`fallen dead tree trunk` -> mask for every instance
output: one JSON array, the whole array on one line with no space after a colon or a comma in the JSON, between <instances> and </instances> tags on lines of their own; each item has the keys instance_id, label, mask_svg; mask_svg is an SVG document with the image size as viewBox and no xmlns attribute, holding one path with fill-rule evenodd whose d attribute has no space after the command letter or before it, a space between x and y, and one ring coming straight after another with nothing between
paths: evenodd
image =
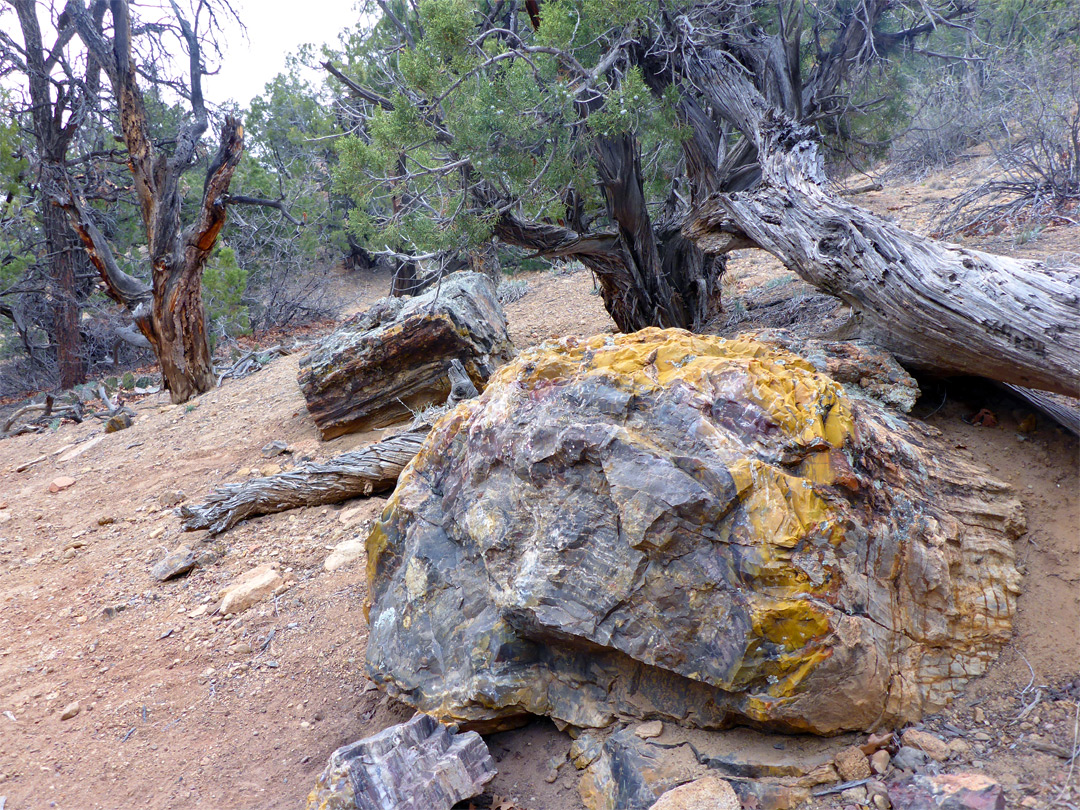
<instances>
[{"instance_id":1,"label":"fallen dead tree trunk","mask_svg":"<svg viewBox=\"0 0 1080 810\"><path fill-rule=\"evenodd\" d=\"M391 489L395 484L400 473L416 454L428 434L430 426L399 434L356 451L340 455L325 463L308 463L283 473L219 487L202 504L181 506L184 530L208 529L211 534L221 533L247 518L284 511L297 507L330 504Z\"/></svg>"},{"instance_id":2,"label":"fallen dead tree trunk","mask_svg":"<svg viewBox=\"0 0 1080 810\"><path fill-rule=\"evenodd\" d=\"M1015 385L1076 396L1080 391L1080 267L999 256L921 237L835 196L826 185L816 132L771 107L745 77L721 59L699 65L717 106L758 147L761 182L749 191L714 194L698 207L684 231L706 251L722 254L750 242L776 256L809 283L847 302L856 312L860 335L893 353L907 366L941 373L975 375Z\"/></svg>"},{"instance_id":3,"label":"fallen dead tree trunk","mask_svg":"<svg viewBox=\"0 0 1080 810\"><path fill-rule=\"evenodd\" d=\"M432 418L426 423L358 450L342 454L324 463L309 463L288 471L239 483L227 484L215 490L202 504L181 506L180 510L185 531L205 529L216 535L248 518L304 506L325 505L372 494L393 488L401 472L418 451L430 431ZM447 371L450 393L445 405L427 412L434 418L463 400L477 396L478 392L461 362L453 358Z\"/></svg>"}]
</instances>

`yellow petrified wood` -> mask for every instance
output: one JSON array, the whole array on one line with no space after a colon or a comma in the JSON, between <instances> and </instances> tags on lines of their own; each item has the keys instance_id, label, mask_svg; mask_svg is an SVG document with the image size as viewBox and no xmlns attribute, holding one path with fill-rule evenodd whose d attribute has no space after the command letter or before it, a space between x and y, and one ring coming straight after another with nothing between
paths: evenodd
<instances>
[{"instance_id":1,"label":"yellow petrified wood","mask_svg":"<svg viewBox=\"0 0 1080 810\"><path fill-rule=\"evenodd\" d=\"M712 728L740 721L772 728L827 733L911 719L946 700L987 665L1009 634L1018 581L1009 540L1023 528L1019 504L1008 488L939 444L931 430L857 397L788 350L748 337L731 340L649 328L635 334L555 341L524 352L492 377L483 396L461 404L436 424L368 540L372 632L368 650L369 673L394 693L445 720L494 729L532 712L577 725L602 726L618 716L661 717Z\"/></svg>"}]
</instances>

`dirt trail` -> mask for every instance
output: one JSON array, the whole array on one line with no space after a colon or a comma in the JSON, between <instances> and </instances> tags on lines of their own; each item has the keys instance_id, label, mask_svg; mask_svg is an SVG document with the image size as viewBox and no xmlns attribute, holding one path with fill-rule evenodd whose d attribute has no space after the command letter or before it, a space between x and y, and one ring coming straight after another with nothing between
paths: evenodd
<instances>
[{"instance_id":1,"label":"dirt trail","mask_svg":"<svg viewBox=\"0 0 1080 810\"><path fill-rule=\"evenodd\" d=\"M0 441L0 586L0 796L7 796L6 810L37 808L298 808L332 750L412 714L381 694L362 675L366 629L360 609L365 596L363 559L328 573L322 563L336 543L365 534L385 501L376 498L267 516L241 524L214 541L203 533L182 533L173 509L176 498L198 499L218 483L244 478L283 458L263 459L259 448L275 439L289 444L288 464L307 456L323 459L379 437L373 433L320 442L296 384L297 353L241 381L232 381L186 405L171 405L163 394L139 401L133 428L105 436L99 420ZM1070 747L1080 674L1080 525L1077 441L1039 418L1034 432L1018 432L1027 412L992 394L964 402L953 387L916 407L929 419L962 452L969 452L1018 490L1027 508L1029 531L1015 546L1026 572L1014 639L988 676L972 685L966 698L927 725L960 731L972 741L968 759L1003 781L1016 801L1027 795L1045 806L1067 775L1064 759L1031 746L1034 741ZM547 722L490 739L501 772L491 790L517 809L564 810L580 807L573 770L565 765L553 785L543 781L551 756L564 753L570 741ZM591 334L614 329L588 274L528 273L529 294L507 307L513 339L519 347L564 334ZM285 592L228 621L200 613L233 578L261 563L273 563L290 584ZM747 255L734 261L725 293L731 301L768 286L798 285L776 262ZM182 543L221 555L181 580L159 583L149 573L153 563ZM914 204L919 188L865 196L864 200L883 211ZM1000 422L994 428L971 427L962 418L984 406L996 409ZM1057 239L1076 245L1075 230L1043 237L1025 249L1053 252ZM374 299L384 287L366 283L352 309ZM77 479L69 489L50 494L48 485L60 475ZM1041 688L1038 703L1022 720L1012 722ZM15 466L43 455L48 459L16 474ZM921 208L901 210L919 228ZM77 700L79 713L63 721L60 715ZM815 806L839 806L832 798Z\"/></svg>"}]
</instances>

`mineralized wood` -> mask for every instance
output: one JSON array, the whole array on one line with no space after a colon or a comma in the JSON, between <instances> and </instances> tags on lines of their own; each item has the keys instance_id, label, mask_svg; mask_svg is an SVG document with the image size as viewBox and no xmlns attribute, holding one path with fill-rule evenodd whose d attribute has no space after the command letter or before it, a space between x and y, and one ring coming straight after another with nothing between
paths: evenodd
<instances>
[{"instance_id":1,"label":"mineralized wood","mask_svg":"<svg viewBox=\"0 0 1080 810\"><path fill-rule=\"evenodd\" d=\"M334 503L391 489L403 469L416 454L429 432L429 426L418 430L402 433L358 450L340 455L325 463L307 463L288 471L239 483L230 483L218 488L203 503L182 506L180 510L185 530L207 529L212 534L223 532L242 520L259 515L279 512L298 507Z\"/></svg>"},{"instance_id":2,"label":"mineralized wood","mask_svg":"<svg viewBox=\"0 0 1080 810\"><path fill-rule=\"evenodd\" d=\"M482 385L496 367L510 358L512 351L504 317L491 280L479 273L454 273L424 295L409 299L386 299L326 338L300 365L299 381L310 411L324 439L392 423L408 417L411 411L446 399L450 389L446 376L451 359L460 359L475 384Z\"/></svg>"},{"instance_id":3,"label":"mineralized wood","mask_svg":"<svg viewBox=\"0 0 1080 810\"><path fill-rule=\"evenodd\" d=\"M373 736L337 749L307 800L306 810L325 810L329 808L355 808L359 810L449 810L460 801L478 795L497 772L487 747L482 738L474 732L461 733L440 724L429 715L418 714L407 722L391 727Z\"/></svg>"},{"instance_id":4,"label":"mineralized wood","mask_svg":"<svg viewBox=\"0 0 1080 810\"><path fill-rule=\"evenodd\" d=\"M926 427L865 397L861 378L847 390L792 352L748 338L730 340L649 328L638 333L551 342L524 352L491 380L485 392L438 420L421 451L399 480L391 506L367 539L370 609L367 674L395 697L447 721L495 731L539 713L579 727L605 727L621 718L661 719L703 729L743 724L784 731L822 733L901 726L956 699L968 680L984 672L1010 635L1019 582L1011 541L1023 531L1022 506L1012 490ZM877 365L884 393L902 405L906 398L887 365ZM842 372L860 353L834 352L821 360Z\"/></svg>"}]
</instances>

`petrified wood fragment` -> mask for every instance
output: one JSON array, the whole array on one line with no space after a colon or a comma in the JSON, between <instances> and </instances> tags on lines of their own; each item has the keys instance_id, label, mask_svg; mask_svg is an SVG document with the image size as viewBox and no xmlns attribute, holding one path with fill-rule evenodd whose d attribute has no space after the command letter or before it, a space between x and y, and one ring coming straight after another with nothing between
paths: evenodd
<instances>
[{"instance_id":1,"label":"petrified wood fragment","mask_svg":"<svg viewBox=\"0 0 1080 810\"><path fill-rule=\"evenodd\" d=\"M456 733L427 715L418 714L407 722L391 727L375 735L339 748L331 756L327 766L307 800L307 810L448 810L458 802L481 793L484 785L496 775L494 763L482 738L474 732Z\"/></svg>"},{"instance_id":2,"label":"petrified wood fragment","mask_svg":"<svg viewBox=\"0 0 1080 810\"><path fill-rule=\"evenodd\" d=\"M512 725L529 713L584 727L602 727L620 717L657 718L709 729L741 722L771 729L828 733L910 721L952 699L968 679L984 671L1010 633L1018 583L1010 541L1024 528L1020 504L1009 487L939 441L936 431L856 397L793 353L752 340L701 337L679 330L646 329L636 334L561 341L526 351L492 378L485 392L442 417L403 476L368 541L369 613L368 673L392 694L442 719L488 729Z\"/></svg>"},{"instance_id":3,"label":"petrified wood fragment","mask_svg":"<svg viewBox=\"0 0 1080 810\"><path fill-rule=\"evenodd\" d=\"M409 415L409 410L445 401L451 389L446 374L452 358L459 358L474 383L481 387L493 371L512 356L512 346L492 281L479 273L454 273L424 295L409 299L391 298L377 303L368 312L327 336L308 357L301 360L298 379L309 409L324 439L394 423Z\"/></svg>"}]
</instances>

